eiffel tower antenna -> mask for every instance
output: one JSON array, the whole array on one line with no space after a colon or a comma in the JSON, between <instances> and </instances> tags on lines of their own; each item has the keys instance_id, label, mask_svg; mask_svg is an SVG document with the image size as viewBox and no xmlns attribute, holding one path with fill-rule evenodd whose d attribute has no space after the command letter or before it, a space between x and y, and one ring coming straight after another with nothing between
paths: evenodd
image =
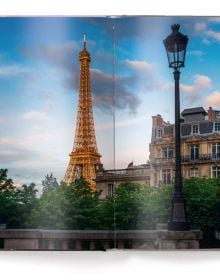
<instances>
[{"instance_id":1,"label":"eiffel tower antenna","mask_svg":"<svg viewBox=\"0 0 220 280\"><path fill-rule=\"evenodd\" d=\"M83 39L84 45L84 49L86 49L86 33L82 34L84 35L84 41Z\"/></svg>"}]
</instances>

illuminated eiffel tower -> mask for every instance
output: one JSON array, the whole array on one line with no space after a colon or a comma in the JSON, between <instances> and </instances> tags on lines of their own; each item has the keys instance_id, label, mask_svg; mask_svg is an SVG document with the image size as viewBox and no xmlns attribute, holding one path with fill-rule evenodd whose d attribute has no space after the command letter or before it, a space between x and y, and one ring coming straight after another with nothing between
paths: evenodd
<instances>
[{"instance_id":1,"label":"illuminated eiffel tower","mask_svg":"<svg viewBox=\"0 0 220 280\"><path fill-rule=\"evenodd\" d=\"M64 181L68 184L74 182L76 178L84 177L92 190L96 190L96 184L94 180L96 177L96 171L101 164L100 159L101 156L98 152L95 133L93 116L92 101L89 64L91 60L90 55L86 48L86 38L84 33L84 46L83 50L79 53L80 71L80 75L79 96L78 105L77 120L74 143L73 149L69 156L70 156L70 160L65 174Z\"/></svg>"}]
</instances>

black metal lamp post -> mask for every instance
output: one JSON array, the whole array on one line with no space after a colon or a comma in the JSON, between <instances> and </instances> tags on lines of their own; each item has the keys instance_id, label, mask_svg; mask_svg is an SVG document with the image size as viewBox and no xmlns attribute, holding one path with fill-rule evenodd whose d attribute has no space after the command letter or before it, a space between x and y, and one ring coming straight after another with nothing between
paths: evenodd
<instances>
[{"instance_id":1,"label":"black metal lamp post","mask_svg":"<svg viewBox=\"0 0 220 280\"><path fill-rule=\"evenodd\" d=\"M172 200L172 207L171 218L168 224L168 230L178 231L182 231L189 230L190 226L186 216L186 200L182 188L181 162L181 148L180 125L180 109L179 86L180 72L180 68L184 66L186 49L188 41L188 37L179 32L180 25L178 24L171 25L172 33L163 41L166 49L168 59L169 67L174 69L175 91L175 175L174 190Z\"/></svg>"}]
</instances>

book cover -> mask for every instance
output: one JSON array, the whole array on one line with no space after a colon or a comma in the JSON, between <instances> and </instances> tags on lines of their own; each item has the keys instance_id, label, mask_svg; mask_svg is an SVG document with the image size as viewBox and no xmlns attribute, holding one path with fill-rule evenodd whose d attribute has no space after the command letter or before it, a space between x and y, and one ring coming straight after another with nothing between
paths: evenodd
<instances>
[{"instance_id":1,"label":"book cover","mask_svg":"<svg viewBox=\"0 0 220 280\"><path fill-rule=\"evenodd\" d=\"M158 250L219 248L220 186L220 98L218 72L219 62L220 17L131 16L113 17L0 17L0 98L0 250L98 250L119 249Z\"/></svg>"}]
</instances>

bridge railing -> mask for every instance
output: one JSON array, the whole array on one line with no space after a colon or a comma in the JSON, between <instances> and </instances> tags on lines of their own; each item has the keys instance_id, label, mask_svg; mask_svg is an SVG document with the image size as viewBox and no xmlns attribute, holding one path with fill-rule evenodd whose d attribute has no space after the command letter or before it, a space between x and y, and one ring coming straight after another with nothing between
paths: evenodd
<instances>
[{"instance_id":1,"label":"bridge railing","mask_svg":"<svg viewBox=\"0 0 220 280\"><path fill-rule=\"evenodd\" d=\"M119 230L115 232L114 231L78 230L51 230L25 229L27 230L19 229L6 229L4 230L0 230L0 249L5 250L75 250L79 251L84 250L106 250L115 248L122 249L141 249L145 250L160 249L174 249L179 247L182 248L199 248L199 239L201 239L201 231L177 232L170 232L166 230Z\"/></svg>"}]
</instances>

